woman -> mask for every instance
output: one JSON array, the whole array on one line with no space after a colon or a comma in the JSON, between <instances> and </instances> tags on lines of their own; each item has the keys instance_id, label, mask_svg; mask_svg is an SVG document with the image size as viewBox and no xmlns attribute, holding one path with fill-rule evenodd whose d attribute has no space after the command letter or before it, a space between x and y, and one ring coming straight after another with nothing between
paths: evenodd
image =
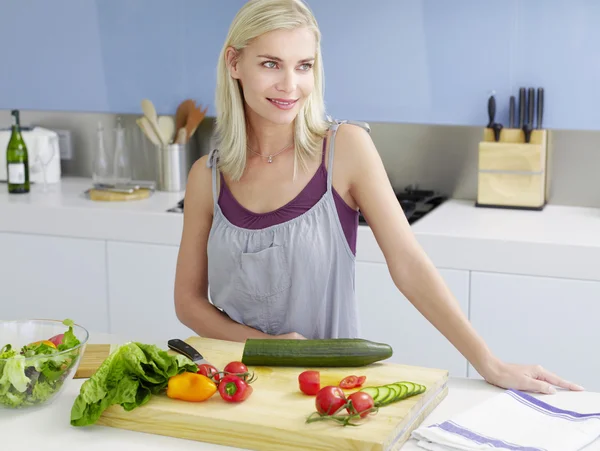
<instances>
[{"instance_id":1,"label":"woman","mask_svg":"<svg viewBox=\"0 0 600 451\"><path fill-rule=\"evenodd\" d=\"M574 390L582 389L538 367L508 364L495 357L470 325L440 275L419 246L392 189L377 151L365 127L327 121L324 109L320 32L311 11L299 0L249 0L237 14L231 26L218 62L216 98L218 149L199 159L191 169L187 188L183 231L176 273L175 304L179 320L202 336L239 341L249 338L326 338L359 336L357 306L354 294L354 258L359 209L367 220L381 248L396 286L441 333L460 351L487 381L498 386L549 393L554 391L551 384Z\"/></svg>"}]
</instances>

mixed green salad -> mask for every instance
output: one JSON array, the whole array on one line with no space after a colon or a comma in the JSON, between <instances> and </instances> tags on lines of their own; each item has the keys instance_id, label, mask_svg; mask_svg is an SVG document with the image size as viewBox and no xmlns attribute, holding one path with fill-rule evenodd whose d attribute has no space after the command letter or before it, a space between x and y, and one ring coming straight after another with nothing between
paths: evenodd
<instances>
[{"instance_id":1,"label":"mixed green salad","mask_svg":"<svg viewBox=\"0 0 600 451\"><path fill-rule=\"evenodd\" d=\"M30 406L43 403L53 396L60 388L78 359L80 350L80 342L73 332L73 321L68 319L62 323L69 328L65 333L40 341L25 345L18 351L8 344L0 348L0 405L16 408Z\"/></svg>"}]
</instances>

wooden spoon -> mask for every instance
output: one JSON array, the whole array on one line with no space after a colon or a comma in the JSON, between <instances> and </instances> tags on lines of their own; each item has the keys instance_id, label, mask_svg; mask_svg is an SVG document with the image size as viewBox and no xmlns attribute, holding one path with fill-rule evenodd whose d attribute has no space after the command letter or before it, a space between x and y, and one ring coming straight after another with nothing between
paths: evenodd
<instances>
[{"instance_id":1,"label":"wooden spoon","mask_svg":"<svg viewBox=\"0 0 600 451\"><path fill-rule=\"evenodd\" d=\"M189 140L195 132L198 126L203 120L206 114L208 107L203 110L201 110L195 106L189 113L186 125L187 138L188 142Z\"/></svg>"},{"instance_id":2,"label":"wooden spoon","mask_svg":"<svg viewBox=\"0 0 600 451\"><path fill-rule=\"evenodd\" d=\"M147 117L143 116L135 120L137 124L145 135L153 144L157 146L161 145L161 141L154 131Z\"/></svg>"},{"instance_id":3,"label":"wooden spoon","mask_svg":"<svg viewBox=\"0 0 600 451\"><path fill-rule=\"evenodd\" d=\"M195 103L192 99L188 99L180 103L176 111L175 120L175 130L179 130L186 125L189 112L195 107Z\"/></svg>"}]
</instances>

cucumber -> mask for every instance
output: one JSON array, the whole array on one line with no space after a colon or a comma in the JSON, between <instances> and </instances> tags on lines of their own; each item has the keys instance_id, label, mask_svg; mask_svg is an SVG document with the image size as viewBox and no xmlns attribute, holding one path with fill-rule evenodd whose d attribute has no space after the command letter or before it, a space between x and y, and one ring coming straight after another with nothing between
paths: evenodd
<instances>
[{"instance_id":1,"label":"cucumber","mask_svg":"<svg viewBox=\"0 0 600 451\"><path fill-rule=\"evenodd\" d=\"M408 391L406 386L398 384L398 383L390 384L395 387L396 387L397 393L396 397L390 401L392 402L390 403L399 401L405 398L407 394Z\"/></svg>"},{"instance_id":2,"label":"cucumber","mask_svg":"<svg viewBox=\"0 0 600 451\"><path fill-rule=\"evenodd\" d=\"M393 402L398 396L400 391L400 387L394 384L387 384L386 387L390 389L390 395L382 401L382 404L389 404Z\"/></svg>"},{"instance_id":3,"label":"cucumber","mask_svg":"<svg viewBox=\"0 0 600 451\"><path fill-rule=\"evenodd\" d=\"M381 386L377 387L378 390L378 394L376 398L373 398L375 406L380 406L384 404L386 399L387 399L392 395L395 393L388 387L386 386Z\"/></svg>"},{"instance_id":4,"label":"cucumber","mask_svg":"<svg viewBox=\"0 0 600 451\"><path fill-rule=\"evenodd\" d=\"M315 339L311 340L277 339L246 339L241 362L247 365L258 366L318 367L359 367L368 365L391 357L393 353L392 346L363 339Z\"/></svg>"},{"instance_id":5,"label":"cucumber","mask_svg":"<svg viewBox=\"0 0 600 451\"><path fill-rule=\"evenodd\" d=\"M375 406L380 407L388 405L400 401L409 397L418 395L426 391L426 387L420 384L408 381L401 381L399 382L378 386L363 387L360 391L368 393L374 399Z\"/></svg>"},{"instance_id":6,"label":"cucumber","mask_svg":"<svg viewBox=\"0 0 600 451\"><path fill-rule=\"evenodd\" d=\"M377 399L378 399L379 394L379 389L376 387L366 387L359 391L362 391L370 395L374 400Z\"/></svg>"}]
</instances>

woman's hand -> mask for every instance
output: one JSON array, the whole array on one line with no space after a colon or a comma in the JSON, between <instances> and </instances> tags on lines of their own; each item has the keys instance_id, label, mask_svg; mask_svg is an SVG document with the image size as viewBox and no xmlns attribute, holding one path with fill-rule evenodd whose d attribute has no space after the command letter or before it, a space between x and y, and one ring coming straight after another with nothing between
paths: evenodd
<instances>
[{"instance_id":1,"label":"woman's hand","mask_svg":"<svg viewBox=\"0 0 600 451\"><path fill-rule=\"evenodd\" d=\"M514 389L539 393L552 394L556 392L555 386L570 390L577 391L585 390L584 388L576 384L567 381L550 372L539 365L522 365L503 362L499 360L496 360L491 363L480 373L488 383L506 389Z\"/></svg>"}]
</instances>

